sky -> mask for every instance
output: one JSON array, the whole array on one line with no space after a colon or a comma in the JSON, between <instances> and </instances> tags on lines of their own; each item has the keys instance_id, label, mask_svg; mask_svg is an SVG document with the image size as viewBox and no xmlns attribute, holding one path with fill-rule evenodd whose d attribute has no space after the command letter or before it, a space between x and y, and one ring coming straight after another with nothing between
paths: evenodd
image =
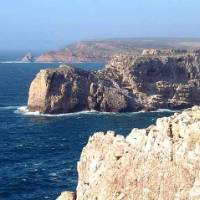
<instances>
[{"instance_id":1,"label":"sky","mask_svg":"<svg viewBox=\"0 0 200 200\"><path fill-rule=\"evenodd\" d=\"M200 37L200 11L199 13L200 4L200 0L0 0L0 50L37 50L41 51L50 50L55 50L61 48L70 43L82 40L111 38L150 37Z\"/></svg>"}]
</instances>

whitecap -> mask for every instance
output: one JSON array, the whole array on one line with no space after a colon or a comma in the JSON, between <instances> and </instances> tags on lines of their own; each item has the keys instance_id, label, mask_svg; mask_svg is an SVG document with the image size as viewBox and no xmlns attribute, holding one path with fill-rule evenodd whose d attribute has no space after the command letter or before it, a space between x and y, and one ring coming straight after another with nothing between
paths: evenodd
<instances>
[{"instance_id":1,"label":"whitecap","mask_svg":"<svg viewBox=\"0 0 200 200\"><path fill-rule=\"evenodd\" d=\"M49 176L53 176L53 177L57 176L57 173L51 172L53 173L49 173Z\"/></svg>"},{"instance_id":2,"label":"whitecap","mask_svg":"<svg viewBox=\"0 0 200 200\"><path fill-rule=\"evenodd\" d=\"M29 112L28 108L26 107L28 106L21 106L16 108L18 109L14 111L16 112L14 113L18 114L31 115L40 115L40 112L39 111L33 112Z\"/></svg>"},{"instance_id":3,"label":"whitecap","mask_svg":"<svg viewBox=\"0 0 200 200\"><path fill-rule=\"evenodd\" d=\"M21 64L26 63L31 63L29 62L16 61L3 61L1 62L0 63L1 64L15 64L20 63Z\"/></svg>"},{"instance_id":4,"label":"whitecap","mask_svg":"<svg viewBox=\"0 0 200 200\"><path fill-rule=\"evenodd\" d=\"M178 110L164 109L158 109L154 111L150 111L153 112L161 112L159 113L164 112L172 112L170 113L180 112L182 110Z\"/></svg>"}]
</instances>

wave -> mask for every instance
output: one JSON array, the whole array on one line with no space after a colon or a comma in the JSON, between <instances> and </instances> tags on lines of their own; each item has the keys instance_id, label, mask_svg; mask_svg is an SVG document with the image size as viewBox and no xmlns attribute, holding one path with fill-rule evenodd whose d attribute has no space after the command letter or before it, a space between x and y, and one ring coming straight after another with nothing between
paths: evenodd
<instances>
[{"instance_id":1,"label":"wave","mask_svg":"<svg viewBox=\"0 0 200 200\"><path fill-rule=\"evenodd\" d=\"M55 117L71 116L84 115L104 115L122 115L120 116L127 115L134 115L142 113L146 113L145 111L142 110L137 112L126 112L122 113L114 112L101 112L94 110L88 110L71 113L53 114L45 114L41 113L38 111L32 112L28 110L27 106L6 106L4 107L0 107L0 110L14 110L14 113L19 114L34 116L38 116ZM160 113L166 112L171 113L180 112L183 110L177 110L163 109L159 109L157 110L156 110L148 112L147 113Z\"/></svg>"},{"instance_id":2,"label":"wave","mask_svg":"<svg viewBox=\"0 0 200 200\"><path fill-rule=\"evenodd\" d=\"M82 113L82 115L86 114L90 114L101 113L99 112L94 110L88 111L83 111L71 113L55 114L45 114L41 113L38 111L32 112L28 110L27 106L20 106L22 107L18 107L16 111L15 112L15 113L20 114L34 116L38 116L53 117L57 117L72 116L81 115Z\"/></svg>"},{"instance_id":3,"label":"wave","mask_svg":"<svg viewBox=\"0 0 200 200\"><path fill-rule=\"evenodd\" d=\"M7 106L3 107L0 107L0 110L14 110L18 108L18 106Z\"/></svg>"},{"instance_id":4,"label":"wave","mask_svg":"<svg viewBox=\"0 0 200 200\"><path fill-rule=\"evenodd\" d=\"M170 112L171 113L180 112L182 110L178 110L164 109L158 109L154 111L149 111L152 112L161 112L159 113L164 112Z\"/></svg>"},{"instance_id":5,"label":"wave","mask_svg":"<svg viewBox=\"0 0 200 200\"><path fill-rule=\"evenodd\" d=\"M131 114L135 114L143 112L143 111L129 113L125 113L109 112L101 112L94 110L88 110L82 111L71 113L54 114L45 114L38 112L40 111L30 112L27 107L28 106L20 106L22 107L18 107L16 111L15 112L15 113L20 114L32 116L37 116L54 117L62 117L69 116L86 115L119 115L126 114L124 115Z\"/></svg>"},{"instance_id":6,"label":"wave","mask_svg":"<svg viewBox=\"0 0 200 200\"><path fill-rule=\"evenodd\" d=\"M29 63L29 62L15 61L1 61L0 63L3 64L9 64L22 63L20 64L25 63Z\"/></svg>"},{"instance_id":7,"label":"wave","mask_svg":"<svg viewBox=\"0 0 200 200\"><path fill-rule=\"evenodd\" d=\"M65 62L30 62L16 61L1 61L0 64L65 64Z\"/></svg>"},{"instance_id":8,"label":"wave","mask_svg":"<svg viewBox=\"0 0 200 200\"><path fill-rule=\"evenodd\" d=\"M41 113L38 111L32 112L28 110L27 106L14 107L10 106L9 107L13 109L16 108L15 112L16 114L20 114L32 116L36 116L53 117L62 117L69 116L86 115L122 115L134 115L142 113L145 113L145 111L131 112L124 113L110 112L101 112L94 110L88 110L77 112L72 113L54 114L45 114ZM150 113L159 112L172 112L170 113L180 112L180 110L161 109L160 109L154 111L150 111Z\"/></svg>"}]
</instances>

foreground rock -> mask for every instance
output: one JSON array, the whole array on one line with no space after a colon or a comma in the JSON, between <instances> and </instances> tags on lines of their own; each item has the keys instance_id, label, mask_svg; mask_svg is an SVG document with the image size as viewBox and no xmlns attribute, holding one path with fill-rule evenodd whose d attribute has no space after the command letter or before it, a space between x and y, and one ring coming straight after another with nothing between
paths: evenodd
<instances>
[{"instance_id":1,"label":"foreground rock","mask_svg":"<svg viewBox=\"0 0 200 200\"><path fill-rule=\"evenodd\" d=\"M65 192L61 193L61 195L55 200L76 200L76 194L73 192Z\"/></svg>"},{"instance_id":2,"label":"foreground rock","mask_svg":"<svg viewBox=\"0 0 200 200\"><path fill-rule=\"evenodd\" d=\"M189 53L181 55L158 55L128 56L115 56L105 68L101 70L92 72L73 68L69 66L63 65L57 69L51 69L41 70L31 84L29 92L28 107L30 111L39 111L43 113L59 113L74 112L84 110L94 110L112 112L120 112L144 110L153 110L161 108L177 109L178 108L185 108L200 104L200 58L199 53Z\"/></svg>"},{"instance_id":3,"label":"foreground rock","mask_svg":"<svg viewBox=\"0 0 200 200\"><path fill-rule=\"evenodd\" d=\"M106 133L96 133L89 139L88 143L82 152L80 160L78 163L78 172L79 178L76 193L76 200L137 200L141 199L146 200L200 200L200 107L194 107L171 117L158 119L156 125L152 125L145 129L133 129L131 133L126 137L118 135L110 131ZM68 200L64 198L61 200Z\"/></svg>"}]
</instances>

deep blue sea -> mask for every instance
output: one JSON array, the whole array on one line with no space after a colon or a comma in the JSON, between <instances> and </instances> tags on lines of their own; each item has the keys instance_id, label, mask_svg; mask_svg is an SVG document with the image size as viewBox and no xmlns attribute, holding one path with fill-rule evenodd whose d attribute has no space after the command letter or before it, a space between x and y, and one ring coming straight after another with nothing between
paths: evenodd
<instances>
[{"instance_id":1,"label":"deep blue sea","mask_svg":"<svg viewBox=\"0 0 200 200\"><path fill-rule=\"evenodd\" d=\"M57 67L60 64L33 64L11 63L1 63L0 66L0 200L55 200L60 193L65 190L75 190L77 182L77 177L76 164L80 157L81 150L87 142L89 137L96 131L100 131L113 130L120 134L127 135L133 127L143 128L155 122L156 118L164 116L168 116L173 113L168 111L144 113L125 113L123 114L88 112L51 116L42 116L35 113L34 114L23 112L27 102L27 96L30 83L40 69L48 67L49 68ZM74 64L74 65L88 70L101 68L102 64Z\"/></svg>"}]
</instances>

